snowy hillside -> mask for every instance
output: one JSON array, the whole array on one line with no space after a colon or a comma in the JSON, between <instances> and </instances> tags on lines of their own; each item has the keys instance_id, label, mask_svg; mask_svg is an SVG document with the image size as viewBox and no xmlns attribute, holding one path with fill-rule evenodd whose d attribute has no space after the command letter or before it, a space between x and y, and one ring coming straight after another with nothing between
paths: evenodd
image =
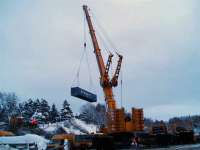
<instances>
[{"instance_id":1,"label":"snowy hillside","mask_svg":"<svg viewBox=\"0 0 200 150\"><path fill-rule=\"evenodd\" d=\"M98 129L96 125L90 124L86 124L85 122L78 119L73 119L70 121L60 122L49 124L40 125L40 128L46 131L47 132L55 132L58 128L62 128L66 133L83 134L90 133L96 133L97 129Z\"/></svg>"}]
</instances>

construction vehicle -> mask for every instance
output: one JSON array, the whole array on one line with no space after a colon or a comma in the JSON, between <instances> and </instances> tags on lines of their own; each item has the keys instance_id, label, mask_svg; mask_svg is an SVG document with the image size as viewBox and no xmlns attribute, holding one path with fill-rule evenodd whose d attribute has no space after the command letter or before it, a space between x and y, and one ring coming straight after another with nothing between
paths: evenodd
<instances>
[{"instance_id":1,"label":"construction vehicle","mask_svg":"<svg viewBox=\"0 0 200 150\"><path fill-rule=\"evenodd\" d=\"M165 122L161 121L151 127L151 131L147 133L143 132L144 128L144 124L143 109L139 108L132 108L132 111L130 115L128 115L123 107L119 108L116 106L116 102L113 91L113 88L118 86L118 80L122 64L123 56L118 53L116 53L119 59L118 60L116 69L111 79L109 71L112 61L113 55L111 52L108 57L107 63L104 63L104 60L102 54L95 32L92 21L90 16L88 7L85 5L83 5L83 9L88 26L93 46L100 75L100 84L103 90L105 98L107 119L106 124L100 128L99 133L84 135L70 135L66 134L56 137L57 135L53 137L54 140L63 141L66 139L68 140L72 149L78 149L82 148L87 149L113 149L123 147L129 147L136 137L140 138L139 142L146 146L165 146L171 144L178 144L186 140L191 141L193 136L192 132L187 132L178 128L176 128L177 133L169 133L168 128ZM96 102L97 99L95 95L77 87L73 88L75 89L71 89L72 96L74 96L85 100L89 102ZM86 45L84 42L84 46Z\"/></svg>"},{"instance_id":2,"label":"construction vehicle","mask_svg":"<svg viewBox=\"0 0 200 150\"><path fill-rule=\"evenodd\" d=\"M174 137L176 137L173 139L175 139L172 144L189 144L194 143L194 133L192 125L192 122L190 121L177 120L171 123L171 131Z\"/></svg>"},{"instance_id":3,"label":"construction vehicle","mask_svg":"<svg viewBox=\"0 0 200 150\"><path fill-rule=\"evenodd\" d=\"M151 126L149 131L147 132L149 133L143 133L140 135L141 141L142 144L146 146L144 147L160 147L172 145L186 144L190 144L194 143L196 139L194 137L194 132L190 126L190 123L183 122L185 121L177 120L172 123L169 124L163 121L157 121Z\"/></svg>"},{"instance_id":4,"label":"construction vehicle","mask_svg":"<svg viewBox=\"0 0 200 150\"><path fill-rule=\"evenodd\" d=\"M123 56L117 53L117 54L119 58L115 72L112 78L109 77L109 73L110 65L112 61L113 54L108 55L108 60L106 66L104 63L103 56L102 58L101 50L99 46L93 25L88 11L88 7L85 5L83 5L83 8L88 25L89 30L91 38L93 45L94 51L100 74L100 84L103 89L106 104L107 112L107 117L108 117L106 126L102 129L103 133L108 134L130 133L132 133L136 131L143 131L144 126L143 115L143 109L140 109L132 108L132 114L130 119L128 121L126 118L125 112L124 108L117 108L116 103L113 92L113 87L116 87L118 84L118 79L121 67Z\"/></svg>"},{"instance_id":5,"label":"construction vehicle","mask_svg":"<svg viewBox=\"0 0 200 150\"><path fill-rule=\"evenodd\" d=\"M127 118L124 108L117 108L116 101L114 97L113 88L118 86L118 80L122 64L123 56L118 53L116 53L119 59L117 63L116 69L112 78L109 77L109 71L112 61L113 54L108 55L108 60L105 66L104 62L99 44L96 37L95 32L87 6L83 4L83 9L88 26L95 54L98 67L100 74L100 84L103 90L105 98L107 119L106 124L101 127L99 133L95 134L91 134L88 136L78 135L74 135L73 138L69 138L70 144L73 149L82 147L86 148L105 149L113 149L116 147L130 146L134 137L134 133L137 132L143 131L144 126L143 109L133 108L130 117ZM75 91L74 93L74 89L71 89L72 96L78 97L88 101L92 101L88 98L91 94L88 96L84 94L82 97L81 92ZM87 140L84 140L84 137L87 137ZM94 98L91 99L97 100ZM92 141L92 146L91 144Z\"/></svg>"},{"instance_id":6,"label":"construction vehicle","mask_svg":"<svg viewBox=\"0 0 200 150\"><path fill-rule=\"evenodd\" d=\"M122 63L123 57L123 56L117 53L115 54L117 54L119 58L116 69L112 78L109 77L109 71L112 60L113 54L108 55L108 60L106 64L107 65L105 65L101 51L95 32L88 9L87 5L83 5L83 9L88 26L93 46L100 75L100 84L103 90L105 98L106 106L107 117L107 121L104 127L102 127L100 131L105 135L111 136L112 139L113 137L114 144L118 144L121 145L125 144L130 145L132 141L133 134L134 132L143 131L144 126L143 113L143 109L132 108L132 113L131 118L127 119L126 116L124 108L117 108L116 103L113 92L113 87L117 87L118 85L118 79Z\"/></svg>"}]
</instances>

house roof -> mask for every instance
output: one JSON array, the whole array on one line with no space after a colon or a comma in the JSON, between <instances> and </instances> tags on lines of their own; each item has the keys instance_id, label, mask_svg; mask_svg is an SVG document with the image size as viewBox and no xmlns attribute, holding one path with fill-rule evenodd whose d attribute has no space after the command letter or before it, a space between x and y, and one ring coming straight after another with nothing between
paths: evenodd
<instances>
[{"instance_id":1,"label":"house roof","mask_svg":"<svg viewBox=\"0 0 200 150\"><path fill-rule=\"evenodd\" d=\"M15 135L11 132L7 131L0 131L0 136L12 136Z\"/></svg>"}]
</instances>

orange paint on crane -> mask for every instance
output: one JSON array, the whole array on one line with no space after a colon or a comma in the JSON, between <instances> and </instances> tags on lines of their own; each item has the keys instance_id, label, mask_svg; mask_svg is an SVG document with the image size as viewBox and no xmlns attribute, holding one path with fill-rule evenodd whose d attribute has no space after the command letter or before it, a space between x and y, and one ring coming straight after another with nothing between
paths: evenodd
<instances>
[{"instance_id":1,"label":"orange paint on crane","mask_svg":"<svg viewBox=\"0 0 200 150\"><path fill-rule=\"evenodd\" d=\"M100 130L106 133L129 132L138 131L142 131L144 127L143 114L143 110L141 109L132 109L132 115L130 121L126 121L125 113L124 108L117 108L116 106L116 102L113 94L113 90L112 88L117 86L118 84L118 79L121 67L123 56L118 54L119 58L116 70L111 80L110 80L108 72L112 59L113 55L111 54L109 55L107 64L105 65L97 39L88 10L87 6L83 4L83 8L87 22L89 29L96 58L100 74L100 83L103 89L104 94L106 103L107 111L107 124L105 128Z\"/></svg>"}]
</instances>

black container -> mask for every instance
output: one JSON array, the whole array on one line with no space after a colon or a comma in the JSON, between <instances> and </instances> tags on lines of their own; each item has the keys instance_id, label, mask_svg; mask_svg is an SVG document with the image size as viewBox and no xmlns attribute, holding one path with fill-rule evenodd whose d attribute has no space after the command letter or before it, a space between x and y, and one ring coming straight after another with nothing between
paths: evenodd
<instances>
[{"instance_id":1,"label":"black container","mask_svg":"<svg viewBox=\"0 0 200 150\"><path fill-rule=\"evenodd\" d=\"M71 89L71 96L72 96L85 100L89 102L96 102L97 100L97 95L87 91L78 87L74 87L72 88Z\"/></svg>"}]
</instances>

